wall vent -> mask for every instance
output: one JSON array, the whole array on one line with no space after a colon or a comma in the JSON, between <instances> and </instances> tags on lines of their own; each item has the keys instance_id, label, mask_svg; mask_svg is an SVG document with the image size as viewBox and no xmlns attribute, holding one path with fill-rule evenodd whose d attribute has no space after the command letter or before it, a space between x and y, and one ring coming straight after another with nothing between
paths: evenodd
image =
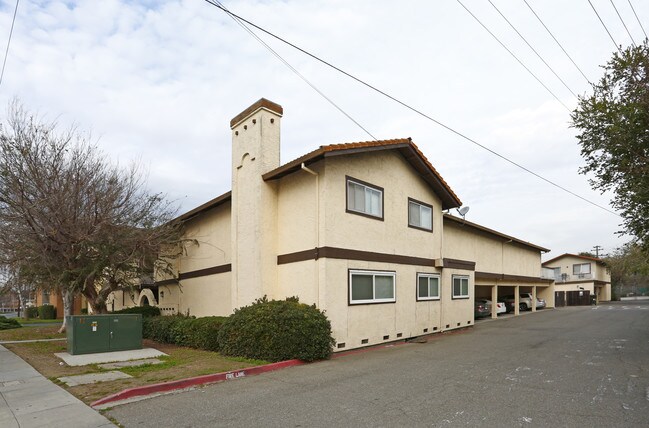
<instances>
[{"instance_id":1,"label":"wall vent","mask_svg":"<svg viewBox=\"0 0 649 428\"><path fill-rule=\"evenodd\" d=\"M369 340L370 339L362 339L361 342L361 344L367 344Z\"/></svg>"},{"instance_id":2,"label":"wall vent","mask_svg":"<svg viewBox=\"0 0 649 428\"><path fill-rule=\"evenodd\" d=\"M397 333L397 338L398 338L402 337L402 333Z\"/></svg>"},{"instance_id":3,"label":"wall vent","mask_svg":"<svg viewBox=\"0 0 649 428\"><path fill-rule=\"evenodd\" d=\"M344 342L342 343L338 343L337 346L338 349L344 348L347 345Z\"/></svg>"},{"instance_id":4,"label":"wall vent","mask_svg":"<svg viewBox=\"0 0 649 428\"><path fill-rule=\"evenodd\" d=\"M388 335L384 335L383 338L383 340L387 340L391 337Z\"/></svg>"}]
</instances>

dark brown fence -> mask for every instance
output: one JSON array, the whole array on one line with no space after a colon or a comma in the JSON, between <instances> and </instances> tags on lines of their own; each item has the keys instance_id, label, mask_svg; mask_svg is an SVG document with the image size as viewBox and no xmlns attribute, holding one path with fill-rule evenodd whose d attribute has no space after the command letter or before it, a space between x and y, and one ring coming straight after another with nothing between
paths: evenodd
<instances>
[{"instance_id":1,"label":"dark brown fence","mask_svg":"<svg viewBox=\"0 0 649 428\"><path fill-rule=\"evenodd\" d=\"M591 304L590 294L590 290L584 290L580 291L566 291L566 301L568 306L587 306Z\"/></svg>"},{"instance_id":2,"label":"dark brown fence","mask_svg":"<svg viewBox=\"0 0 649 428\"><path fill-rule=\"evenodd\" d=\"M563 291L556 291L555 294L555 307L561 307L566 306L566 299L565 292Z\"/></svg>"}]
</instances>

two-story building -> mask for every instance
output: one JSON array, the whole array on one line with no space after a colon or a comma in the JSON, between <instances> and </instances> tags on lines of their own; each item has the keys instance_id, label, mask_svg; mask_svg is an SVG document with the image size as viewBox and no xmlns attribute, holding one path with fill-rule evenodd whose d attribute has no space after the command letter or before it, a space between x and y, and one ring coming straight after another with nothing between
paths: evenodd
<instances>
[{"instance_id":1,"label":"two-story building","mask_svg":"<svg viewBox=\"0 0 649 428\"><path fill-rule=\"evenodd\" d=\"M601 259L592 257L566 253L543 263L543 276L555 280L555 297L557 306L561 306L573 304L590 304L586 296L596 296L596 302L611 300L611 278L609 270Z\"/></svg>"},{"instance_id":2,"label":"two-story building","mask_svg":"<svg viewBox=\"0 0 649 428\"><path fill-rule=\"evenodd\" d=\"M280 123L283 113L282 107L263 98L232 119L232 190L178 217L185 224L185 236L195 242L177 262L177 276L163 279L134 297L117 292L113 297L113 309L136 304L156 304L166 313L188 313L198 316L231 314L233 310L265 295L274 300L297 295L301 301L325 310L331 324L338 351L473 325L476 284L496 290L499 286L522 287L545 296L550 283L540 278L540 253L545 249L445 214L461 205L461 201L410 138L322 146L284 165L280 165Z\"/></svg>"}]
</instances>

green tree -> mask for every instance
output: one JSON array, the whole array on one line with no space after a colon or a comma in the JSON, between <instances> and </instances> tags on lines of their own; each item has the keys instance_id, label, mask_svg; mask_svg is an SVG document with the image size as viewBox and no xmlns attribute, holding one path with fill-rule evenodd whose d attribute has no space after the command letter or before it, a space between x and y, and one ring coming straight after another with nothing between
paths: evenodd
<instances>
[{"instance_id":1,"label":"green tree","mask_svg":"<svg viewBox=\"0 0 649 428\"><path fill-rule=\"evenodd\" d=\"M604 259L605 262L611 274L611 281L613 288L617 294L625 295L629 293L640 294L646 293L649 289L649 259L637 243L630 242L615 250L612 255Z\"/></svg>"},{"instance_id":2,"label":"green tree","mask_svg":"<svg viewBox=\"0 0 649 428\"><path fill-rule=\"evenodd\" d=\"M593 94L580 97L578 105L572 115L572 126L578 130L577 137L581 146L581 154L587 164L580 169L580 173L591 175L590 183L593 188L602 192L613 191L612 205L623 217L623 233L634 236L647 252L649 249L649 41L645 40L641 45L630 47L621 52L616 52L604 68L604 74L598 83L593 84Z\"/></svg>"}]
</instances>

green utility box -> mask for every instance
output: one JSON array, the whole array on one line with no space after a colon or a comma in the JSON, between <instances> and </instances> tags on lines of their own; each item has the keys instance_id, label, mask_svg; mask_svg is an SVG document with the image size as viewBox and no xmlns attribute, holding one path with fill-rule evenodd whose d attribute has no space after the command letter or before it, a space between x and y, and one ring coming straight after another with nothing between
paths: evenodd
<instances>
[{"instance_id":1,"label":"green utility box","mask_svg":"<svg viewBox=\"0 0 649 428\"><path fill-rule=\"evenodd\" d=\"M74 355L116 351L142 349L142 316L138 314L108 314L106 315L75 315L66 317L67 343L68 354Z\"/></svg>"}]
</instances>

